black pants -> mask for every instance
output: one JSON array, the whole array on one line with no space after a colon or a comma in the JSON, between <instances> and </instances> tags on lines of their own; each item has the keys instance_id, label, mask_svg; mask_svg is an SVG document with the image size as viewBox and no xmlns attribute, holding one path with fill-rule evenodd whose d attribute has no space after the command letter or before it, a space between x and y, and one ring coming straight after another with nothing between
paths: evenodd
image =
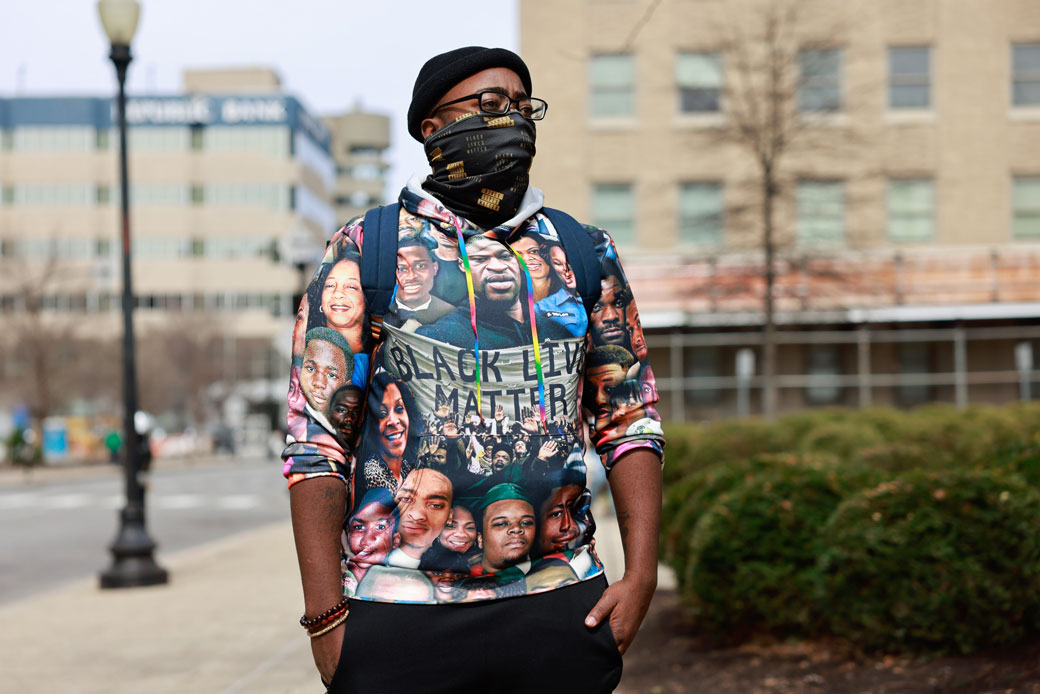
<instances>
[{"instance_id":1,"label":"black pants","mask_svg":"<svg viewBox=\"0 0 1040 694\"><path fill-rule=\"evenodd\" d=\"M456 605L406 605L351 600L340 662L328 691L338 694L465 694L610 694L621 679L622 661L607 620L592 630L584 625L584 618L608 585L603 576L566 587L527 596Z\"/></svg>"}]
</instances>

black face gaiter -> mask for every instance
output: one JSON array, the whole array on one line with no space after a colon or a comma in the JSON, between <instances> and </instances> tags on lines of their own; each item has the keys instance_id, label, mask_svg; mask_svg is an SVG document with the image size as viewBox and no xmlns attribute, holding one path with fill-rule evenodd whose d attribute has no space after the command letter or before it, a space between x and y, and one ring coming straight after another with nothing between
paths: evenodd
<instances>
[{"instance_id":1,"label":"black face gaiter","mask_svg":"<svg viewBox=\"0 0 1040 694\"><path fill-rule=\"evenodd\" d=\"M454 213L486 229L492 228L510 219L516 214L529 183L529 172L535 152L535 128L532 122L515 111L499 116L477 113L464 116L448 124L427 138L423 146L433 171L422 186Z\"/></svg>"}]
</instances>

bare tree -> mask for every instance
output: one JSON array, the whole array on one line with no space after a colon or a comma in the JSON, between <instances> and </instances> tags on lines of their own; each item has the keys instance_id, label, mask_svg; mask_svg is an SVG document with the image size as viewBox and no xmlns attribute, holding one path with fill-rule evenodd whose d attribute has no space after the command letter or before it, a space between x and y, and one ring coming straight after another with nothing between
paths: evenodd
<instances>
[{"instance_id":1,"label":"bare tree","mask_svg":"<svg viewBox=\"0 0 1040 694\"><path fill-rule=\"evenodd\" d=\"M4 353L2 374L6 393L27 406L32 426L39 442L45 418L67 407L78 397L103 397L115 394L117 384L113 382L116 365L110 349L97 348L106 340L85 335L75 311L86 308L84 292L86 274L79 268L61 260L54 240L43 262L33 262L16 257L3 262L4 290L10 302L0 320Z\"/></svg>"},{"instance_id":2,"label":"bare tree","mask_svg":"<svg viewBox=\"0 0 1040 694\"><path fill-rule=\"evenodd\" d=\"M179 413L190 423L197 426L206 421L214 404L209 401L207 390L212 384L226 378L228 371L224 356L225 331L217 317L210 314L172 314L162 326L153 328L140 336L140 371L139 378L142 408L154 412L168 412Z\"/></svg>"},{"instance_id":3,"label":"bare tree","mask_svg":"<svg viewBox=\"0 0 1040 694\"><path fill-rule=\"evenodd\" d=\"M721 141L731 143L746 152L754 162L754 178L749 183L758 207L748 216L755 221L750 226L757 230L753 244L763 251L763 304L762 415L770 419L776 417L778 402L776 379L777 366L776 309L780 252L794 240L781 238L777 209L790 188L794 172L789 165L790 155L811 151L847 158L858 139L848 128L818 127L834 106L826 101L815 103L804 95L813 87L808 81L819 72L814 62L824 59L825 51L811 49L840 47L846 30L841 22L831 22L821 29L818 21L812 26L799 12L801 3L796 0L766 0L749 9L744 3L726 5L728 18L718 30L723 39L722 49L729 66L721 96L726 119L720 130ZM814 263L802 262L804 268L814 268Z\"/></svg>"}]
</instances>

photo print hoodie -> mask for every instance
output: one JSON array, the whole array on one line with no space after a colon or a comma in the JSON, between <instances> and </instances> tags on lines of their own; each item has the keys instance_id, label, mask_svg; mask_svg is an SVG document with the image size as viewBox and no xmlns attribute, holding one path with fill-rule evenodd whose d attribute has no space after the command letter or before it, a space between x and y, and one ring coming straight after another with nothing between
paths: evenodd
<instances>
[{"instance_id":1,"label":"photo print hoodie","mask_svg":"<svg viewBox=\"0 0 1040 694\"><path fill-rule=\"evenodd\" d=\"M591 314L587 313L556 229L542 213L543 193L529 186L517 216L492 230L481 229L446 209L413 178L401 193L396 283L378 341L372 337L360 277L363 218L354 219L334 235L300 305L294 327L284 472L290 487L317 476L337 476L349 487L342 546L343 594L359 599L426 604L502 598L554 589L597 576L604 570L592 547L595 528L585 454L585 429L608 474L617 457L636 447L650 448L663 460L664 441L656 408L657 392L635 303L612 240L605 231L587 225L600 264L601 296Z\"/></svg>"}]
</instances>

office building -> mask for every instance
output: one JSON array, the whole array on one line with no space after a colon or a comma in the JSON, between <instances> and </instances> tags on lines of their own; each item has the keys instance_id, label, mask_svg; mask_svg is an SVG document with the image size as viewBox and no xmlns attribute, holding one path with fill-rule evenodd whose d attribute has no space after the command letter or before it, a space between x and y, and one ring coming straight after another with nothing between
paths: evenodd
<instances>
[{"instance_id":1,"label":"office building","mask_svg":"<svg viewBox=\"0 0 1040 694\"><path fill-rule=\"evenodd\" d=\"M775 171L776 311L781 412L814 405L915 404L939 400L963 405L1038 396L1040 349L1040 4L1026 0L996 3L896 0L863 3L694 0L567 0L551 3L521 0L521 47L534 78L535 94L550 102L548 117L541 124L533 181L548 191L547 202L612 231L636 290L667 418L694 419L737 414L741 386L751 386L750 412L758 411L764 314L763 161ZM770 8L780 8L774 42L766 39ZM778 138L782 157L767 159ZM778 89L768 89L773 69Z\"/></svg>"}]
</instances>

